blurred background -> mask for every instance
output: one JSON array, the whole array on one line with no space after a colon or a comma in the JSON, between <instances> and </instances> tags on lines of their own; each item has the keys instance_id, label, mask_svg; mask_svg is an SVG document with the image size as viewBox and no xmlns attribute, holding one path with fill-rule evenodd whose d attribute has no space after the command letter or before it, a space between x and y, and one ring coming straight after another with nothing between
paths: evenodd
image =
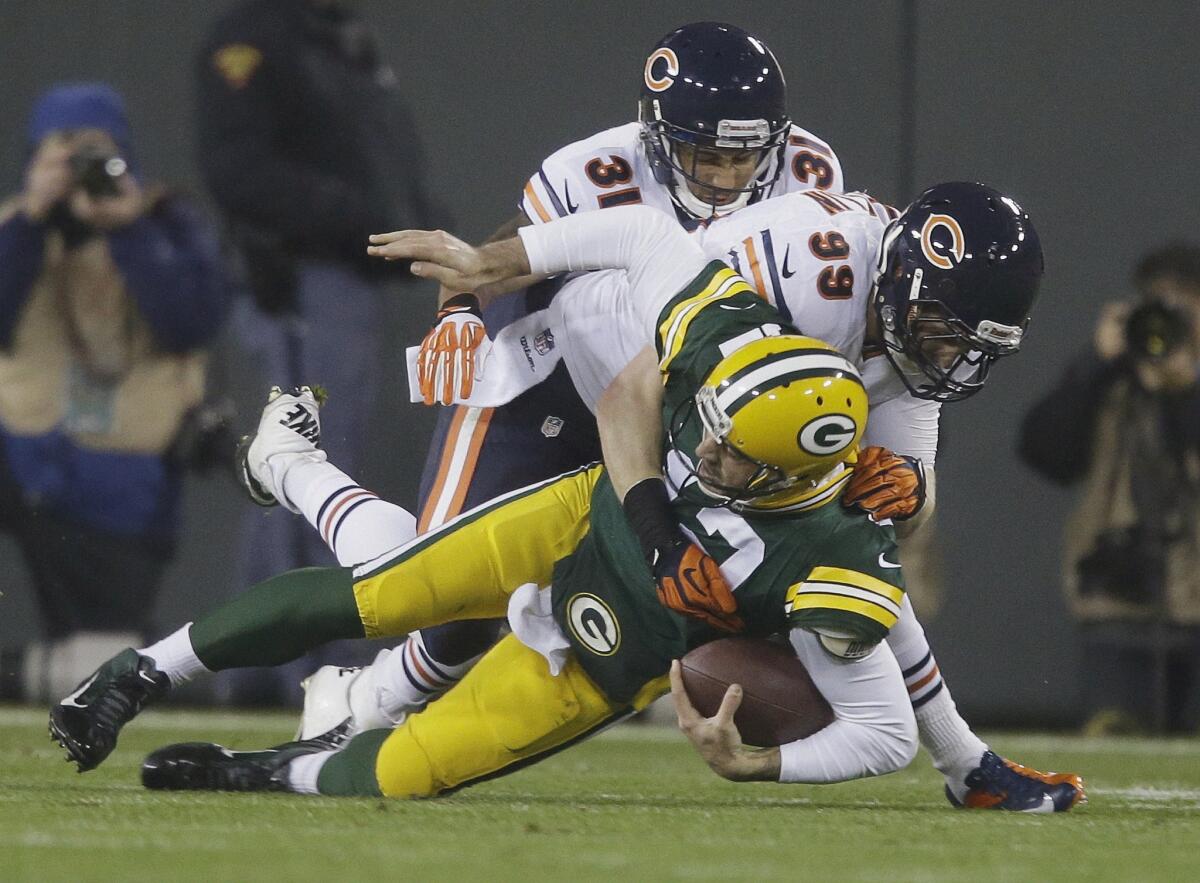
<instances>
[{"instance_id":1,"label":"blurred background","mask_svg":"<svg viewBox=\"0 0 1200 883\"><path fill-rule=\"evenodd\" d=\"M1200 191L1194 169L1200 121L1195 102L1200 73L1194 38L1200 27L1200 7L1178 2L926 2L887 0L776 4L611 0L603 4L437 2L417 4L364 0L360 5L400 83L428 156L428 188L451 210L457 234L476 241L512 215L522 186L544 156L570 141L634 119L644 55L662 34L687 21L714 19L732 22L766 39L789 77L791 117L835 146L848 186L901 206L927 184L961 178L981 180L1013 194L1034 217L1046 250L1046 276L1023 355L1001 364L982 395L943 411L938 499L944 593L923 621L961 709L976 724L1071 725L1082 720L1081 698L1089 673L1060 587L1061 532L1073 497L1021 466L1014 451L1020 419L1089 340L1101 303L1131 295L1130 273L1139 256L1165 241L1193 236L1200 225ZM206 206L195 157L195 58L209 26L232 2L170 0L5 0L0 16L0 45L5 87L0 93L0 177L9 193L19 190L26 161L24 122L35 96L59 80L104 80L124 95L145 173L181 186ZM433 416L406 402L402 349L419 341L431 320L434 290L422 284L398 289L387 302L378 405L368 427L361 482L387 498L413 506ZM161 625L173 625L235 591L237 533L249 506L225 476L188 476L180 547L154 615ZM0 534L0 647L24 642L42 630L16 545ZM255 425L262 390L251 358L227 330L216 346L209 383L239 405L239 432ZM349 429L328 424L328 437Z\"/></svg>"}]
</instances>

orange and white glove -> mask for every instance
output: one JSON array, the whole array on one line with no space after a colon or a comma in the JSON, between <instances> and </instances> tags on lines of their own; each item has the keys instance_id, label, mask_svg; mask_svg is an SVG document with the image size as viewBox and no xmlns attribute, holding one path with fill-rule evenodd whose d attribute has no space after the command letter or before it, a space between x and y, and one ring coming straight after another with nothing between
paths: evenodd
<instances>
[{"instance_id":1,"label":"orange and white glove","mask_svg":"<svg viewBox=\"0 0 1200 883\"><path fill-rule=\"evenodd\" d=\"M862 449L853 468L853 473L842 496L842 504L848 508L856 507L868 513L877 521L887 520L902 521L915 515L924 504L926 489L925 473L919 459L895 454L887 448L873 446Z\"/></svg>"},{"instance_id":2,"label":"orange and white glove","mask_svg":"<svg viewBox=\"0 0 1200 883\"><path fill-rule=\"evenodd\" d=\"M477 352L487 338L478 298L472 294L459 294L447 300L437 312L435 323L421 343L417 364L418 385L425 404L451 405L457 399L464 400L470 396L478 373Z\"/></svg>"}]
</instances>

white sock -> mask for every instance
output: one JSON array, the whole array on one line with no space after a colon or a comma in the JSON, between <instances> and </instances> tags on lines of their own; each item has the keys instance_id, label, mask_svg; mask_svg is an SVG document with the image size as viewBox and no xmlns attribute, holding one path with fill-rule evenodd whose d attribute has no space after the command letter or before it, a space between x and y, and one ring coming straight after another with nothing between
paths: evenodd
<instances>
[{"instance_id":1,"label":"white sock","mask_svg":"<svg viewBox=\"0 0 1200 883\"><path fill-rule=\"evenodd\" d=\"M301 794L320 795L317 782L320 771L324 765L338 751L332 750L312 754L302 755L289 762L287 766L287 782L290 791Z\"/></svg>"},{"instance_id":2,"label":"white sock","mask_svg":"<svg viewBox=\"0 0 1200 883\"><path fill-rule=\"evenodd\" d=\"M934 765L946 778L948 784L961 800L967 789L964 783L965 777L980 764L983 753L988 750L988 746L974 734L957 711L956 706L948 690L942 690L919 708L915 710L920 741L933 757Z\"/></svg>"},{"instance_id":3,"label":"white sock","mask_svg":"<svg viewBox=\"0 0 1200 883\"><path fill-rule=\"evenodd\" d=\"M374 684L381 709L389 719L398 720L405 714L419 710L432 699L443 694L461 680L482 655L457 665L448 665L434 661L426 649L419 632L413 632L405 642L385 657L378 659L373 669Z\"/></svg>"},{"instance_id":4,"label":"white sock","mask_svg":"<svg viewBox=\"0 0 1200 883\"><path fill-rule=\"evenodd\" d=\"M920 624L906 595L903 602L899 619L890 632L887 640L901 668L915 714L921 744L931 754L935 767L945 775L953 788L962 787L962 779L977 766L987 745L974 734L966 722L959 714Z\"/></svg>"},{"instance_id":5,"label":"white sock","mask_svg":"<svg viewBox=\"0 0 1200 883\"><path fill-rule=\"evenodd\" d=\"M139 654L151 658L157 669L168 676L172 687L189 681L197 675L209 671L195 654L190 638L191 621L165 638L145 648L137 650Z\"/></svg>"},{"instance_id":6,"label":"white sock","mask_svg":"<svg viewBox=\"0 0 1200 883\"><path fill-rule=\"evenodd\" d=\"M382 500L375 494L363 488L342 471L326 461L299 459L288 467L282 481L284 494L318 532L343 566L351 566L370 560L412 540L416 535L416 518L405 509Z\"/></svg>"}]
</instances>

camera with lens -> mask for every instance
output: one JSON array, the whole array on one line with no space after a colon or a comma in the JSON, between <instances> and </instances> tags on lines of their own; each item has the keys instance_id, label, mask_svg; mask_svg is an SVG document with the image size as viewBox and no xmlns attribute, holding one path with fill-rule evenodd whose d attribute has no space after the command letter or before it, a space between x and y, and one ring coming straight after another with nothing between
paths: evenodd
<instances>
[{"instance_id":1,"label":"camera with lens","mask_svg":"<svg viewBox=\"0 0 1200 883\"><path fill-rule=\"evenodd\" d=\"M1188 340L1190 329L1190 318L1184 311L1161 300L1149 300L1136 307L1127 317L1124 330L1127 349L1137 359L1160 359L1169 355Z\"/></svg>"},{"instance_id":2,"label":"camera with lens","mask_svg":"<svg viewBox=\"0 0 1200 883\"><path fill-rule=\"evenodd\" d=\"M77 185L93 198L117 196L120 192L117 180L128 171L127 161L120 156L102 147L89 145L82 147L70 156L70 165Z\"/></svg>"}]
</instances>

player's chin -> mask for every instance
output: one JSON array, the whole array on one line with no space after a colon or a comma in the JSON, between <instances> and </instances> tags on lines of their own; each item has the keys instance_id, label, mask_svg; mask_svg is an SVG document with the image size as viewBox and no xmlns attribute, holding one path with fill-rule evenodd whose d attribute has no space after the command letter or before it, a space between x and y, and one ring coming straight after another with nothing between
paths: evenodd
<instances>
[{"instance_id":1,"label":"player's chin","mask_svg":"<svg viewBox=\"0 0 1200 883\"><path fill-rule=\"evenodd\" d=\"M729 495L727 491L723 490L720 482L712 483L716 481L710 476L706 475L703 464L696 470L697 483L700 489L709 496L720 499L724 499Z\"/></svg>"}]
</instances>

